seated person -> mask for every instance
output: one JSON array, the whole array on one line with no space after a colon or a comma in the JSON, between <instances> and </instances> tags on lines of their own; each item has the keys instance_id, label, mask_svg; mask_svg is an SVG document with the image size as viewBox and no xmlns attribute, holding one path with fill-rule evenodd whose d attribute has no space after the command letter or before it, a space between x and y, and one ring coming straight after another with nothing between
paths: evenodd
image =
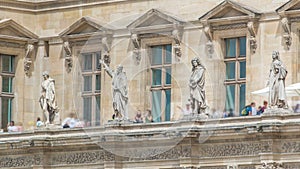
<instances>
[{"instance_id":1,"label":"seated person","mask_svg":"<svg viewBox=\"0 0 300 169\"><path fill-rule=\"evenodd\" d=\"M70 117L65 118L62 124L62 127L65 128L74 128L77 124L78 120L76 119L75 118L75 113L70 113Z\"/></svg>"},{"instance_id":2,"label":"seated person","mask_svg":"<svg viewBox=\"0 0 300 169\"><path fill-rule=\"evenodd\" d=\"M149 109L147 109L146 112L147 113L145 117L145 123L149 123L154 122L153 119L153 118L151 114L151 110Z\"/></svg>"},{"instance_id":3,"label":"seated person","mask_svg":"<svg viewBox=\"0 0 300 169\"><path fill-rule=\"evenodd\" d=\"M135 117L134 122L137 123L143 123L143 121L142 114L140 110L138 110Z\"/></svg>"},{"instance_id":4,"label":"seated person","mask_svg":"<svg viewBox=\"0 0 300 169\"><path fill-rule=\"evenodd\" d=\"M36 126L36 127L40 127L44 125L44 124L41 120L39 116L37 119Z\"/></svg>"},{"instance_id":5,"label":"seated person","mask_svg":"<svg viewBox=\"0 0 300 169\"><path fill-rule=\"evenodd\" d=\"M16 127L14 121L10 121L12 122L8 123L7 128L8 132L18 132L19 130L17 126Z\"/></svg>"}]
</instances>

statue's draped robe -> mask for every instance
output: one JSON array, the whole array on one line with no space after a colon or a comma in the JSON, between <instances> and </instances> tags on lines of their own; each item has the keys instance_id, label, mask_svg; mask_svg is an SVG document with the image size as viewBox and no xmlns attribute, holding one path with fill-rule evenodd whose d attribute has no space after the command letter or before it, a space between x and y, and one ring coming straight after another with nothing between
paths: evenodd
<instances>
[{"instance_id":1,"label":"statue's draped robe","mask_svg":"<svg viewBox=\"0 0 300 169\"><path fill-rule=\"evenodd\" d=\"M41 85L42 89L42 95L40 99L41 109L42 107L43 111L48 111L49 113L49 117L50 122L52 122L54 118L54 114L56 110L57 106L56 105L55 88L55 83L54 79L49 78L45 80L44 80Z\"/></svg>"},{"instance_id":2,"label":"statue's draped robe","mask_svg":"<svg viewBox=\"0 0 300 169\"><path fill-rule=\"evenodd\" d=\"M204 88L205 82L205 68L200 66L198 66L194 68L190 78L190 85L189 83L190 89L190 93L191 99L195 99L199 104L199 108L201 109L205 109L207 106L205 100L205 92Z\"/></svg>"},{"instance_id":3,"label":"statue's draped robe","mask_svg":"<svg viewBox=\"0 0 300 169\"><path fill-rule=\"evenodd\" d=\"M277 106L281 104L280 101L286 101L285 84L285 79L287 75L287 71L280 60L274 60L271 65L270 71L269 84L270 90L269 97L269 101L271 106Z\"/></svg>"},{"instance_id":4,"label":"statue's draped robe","mask_svg":"<svg viewBox=\"0 0 300 169\"><path fill-rule=\"evenodd\" d=\"M124 72L120 72L119 74L116 72L115 71L113 77L112 81L113 97L113 104L114 110L121 114L123 117L123 118L127 119L128 117L127 109L128 101L128 96L127 79L126 75Z\"/></svg>"}]
</instances>

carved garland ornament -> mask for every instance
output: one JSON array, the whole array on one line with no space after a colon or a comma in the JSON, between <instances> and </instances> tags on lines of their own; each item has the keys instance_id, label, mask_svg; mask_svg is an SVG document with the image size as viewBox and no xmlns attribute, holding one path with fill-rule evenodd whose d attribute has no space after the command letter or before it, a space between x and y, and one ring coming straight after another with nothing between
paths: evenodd
<instances>
[{"instance_id":1,"label":"carved garland ornament","mask_svg":"<svg viewBox=\"0 0 300 169\"><path fill-rule=\"evenodd\" d=\"M256 51L257 45L256 37L256 33L254 27L254 23L252 22L248 22L247 27L248 31L250 35L249 42L250 40L250 48L253 53L257 52Z\"/></svg>"},{"instance_id":2,"label":"carved garland ornament","mask_svg":"<svg viewBox=\"0 0 300 169\"><path fill-rule=\"evenodd\" d=\"M103 37L102 40L102 47L104 52L103 53L103 59L106 65L107 64L109 66L111 61L110 57L111 43L111 39L107 37Z\"/></svg>"},{"instance_id":3,"label":"carved garland ornament","mask_svg":"<svg viewBox=\"0 0 300 169\"><path fill-rule=\"evenodd\" d=\"M175 43L174 47L175 55L177 58L180 58L182 54L181 50L181 46L179 45L181 45L180 36L180 31L177 29L176 29L172 31L172 38L174 39Z\"/></svg>"}]
</instances>

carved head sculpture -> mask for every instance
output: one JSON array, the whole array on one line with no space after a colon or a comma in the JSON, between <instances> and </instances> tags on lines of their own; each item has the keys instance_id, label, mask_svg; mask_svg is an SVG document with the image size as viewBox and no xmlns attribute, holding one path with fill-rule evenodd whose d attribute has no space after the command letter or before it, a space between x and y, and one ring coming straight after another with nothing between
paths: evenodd
<instances>
[{"instance_id":1,"label":"carved head sculpture","mask_svg":"<svg viewBox=\"0 0 300 169\"><path fill-rule=\"evenodd\" d=\"M202 65L199 57L196 57L191 60L191 65L192 63L193 67L196 67Z\"/></svg>"},{"instance_id":2,"label":"carved head sculpture","mask_svg":"<svg viewBox=\"0 0 300 169\"><path fill-rule=\"evenodd\" d=\"M277 51L273 51L272 56L273 60L277 60L275 59L280 60L279 57L279 52Z\"/></svg>"}]
</instances>

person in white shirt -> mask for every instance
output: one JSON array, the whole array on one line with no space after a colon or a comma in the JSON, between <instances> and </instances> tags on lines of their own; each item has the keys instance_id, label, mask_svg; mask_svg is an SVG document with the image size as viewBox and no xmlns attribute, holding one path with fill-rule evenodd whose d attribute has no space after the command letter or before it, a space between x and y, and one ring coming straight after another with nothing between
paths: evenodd
<instances>
[{"instance_id":1,"label":"person in white shirt","mask_svg":"<svg viewBox=\"0 0 300 169\"><path fill-rule=\"evenodd\" d=\"M255 102L252 102L251 105L251 114L252 116L256 116L257 114L257 110L255 106L256 106Z\"/></svg>"},{"instance_id":2,"label":"person in white shirt","mask_svg":"<svg viewBox=\"0 0 300 169\"><path fill-rule=\"evenodd\" d=\"M7 126L8 133L9 132L18 132L18 127L13 124L15 124L14 121L11 121Z\"/></svg>"},{"instance_id":3,"label":"person in white shirt","mask_svg":"<svg viewBox=\"0 0 300 169\"><path fill-rule=\"evenodd\" d=\"M186 106L187 107L183 108L179 106L176 107L179 108L181 111L183 116L184 115L188 115L192 114L192 110L190 102L188 102L187 101Z\"/></svg>"}]
</instances>

